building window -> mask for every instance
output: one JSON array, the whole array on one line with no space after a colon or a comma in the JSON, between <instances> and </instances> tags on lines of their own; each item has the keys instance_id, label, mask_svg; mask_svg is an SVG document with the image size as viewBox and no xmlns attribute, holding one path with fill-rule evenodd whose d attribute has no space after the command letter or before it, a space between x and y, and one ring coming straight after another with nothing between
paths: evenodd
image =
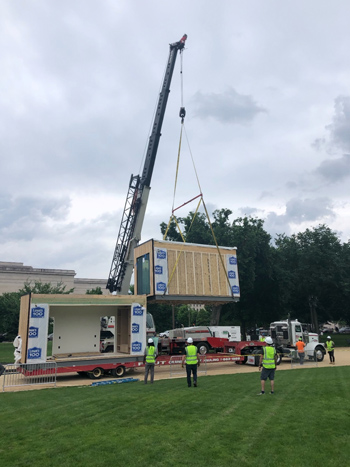
<instances>
[{"instance_id":1,"label":"building window","mask_svg":"<svg viewBox=\"0 0 350 467\"><path fill-rule=\"evenodd\" d=\"M137 258L137 294L150 294L150 265L149 254L145 254L144 256Z\"/></svg>"}]
</instances>

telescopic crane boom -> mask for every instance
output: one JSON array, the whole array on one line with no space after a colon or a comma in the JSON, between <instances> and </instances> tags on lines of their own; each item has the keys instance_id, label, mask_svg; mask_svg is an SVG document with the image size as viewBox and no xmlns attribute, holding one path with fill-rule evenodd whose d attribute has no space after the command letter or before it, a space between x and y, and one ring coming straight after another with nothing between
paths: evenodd
<instances>
[{"instance_id":1,"label":"telescopic crane boom","mask_svg":"<svg viewBox=\"0 0 350 467\"><path fill-rule=\"evenodd\" d=\"M166 108L173 73L177 55L180 50L180 54L184 48L187 35L185 34L180 41L170 44L170 50L165 74L162 87L159 98L153 125L146 154L142 175L131 175L127 196L111 267L109 276L106 287L111 292L115 292L123 294L128 294L133 269L134 259L134 249L140 240L142 228L149 194L152 175L160 138L162 125ZM184 117L185 112L184 108L180 108L180 117Z\"/></svg>"}]
</instances>

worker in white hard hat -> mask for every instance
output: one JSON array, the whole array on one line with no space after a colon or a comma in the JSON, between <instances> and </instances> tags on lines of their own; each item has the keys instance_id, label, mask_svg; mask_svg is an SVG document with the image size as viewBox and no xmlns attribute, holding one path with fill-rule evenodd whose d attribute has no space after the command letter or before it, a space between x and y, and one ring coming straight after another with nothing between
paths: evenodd
<instances>
[{"instance_id":1,"label":"worker in white hard hat","mask_svg":"<svg viewBox=\"0 0 350 467\"><path fill-rule=\"evenodd\" d=\"M154 372L155 364L157 356L157 350L154 344L154 342L152 338L148 338L148 343L145 349L143 362L145 365L145 367L144 384L147 384L148 376L149 372L150 374L150 383L153 384L154 380Z\"/></svg>"},{"instance_id":2,"label":"worker in white hard hat","mask_svg":"<svg viewBox=\"0 0 350 467\"><path fill-rule=\"evenodd\" d=\"M14 339L13 344L14 348L15 347L14 353L15 361L15 365L17 366L20 364L21 360L22 342L21 336L19 335Z\"/></svg>"},{"instance_id":3,"label":"worker in white hard hat","mask_svg":"<svg viewBox=\"0 0 350 467\"><path fill-rule=\"evenodd\" d=\"M335 364L334 351L335 344L334 343L331 338L331 336L327 336L326 347L327 350L329 355L330 360L330 364Z\"/></svg>"},{"instance_id":4,"label":"worker in white hard hat","mask_svg":"<svg viewBox=\"0 0 350 467\"><path fill-rule=\"evenodd\" d=\"M263 352L260 357L259 368L259 372L261 369L261 378L260 376L261 384L261 392L257 395L265 395L265 383L268 378L270 379L271 389L270 394L274 394L274 379L276 367L277 357L276 349L274 348L272 339L269 335L265 340L266 346L263 347Z\"/></svg>"},{"instance_id":5,"label":"worker in white hard hat","mask_svg":"<svg viewBox=\"0 0 350 467\"><path fill-rule=\"evenodd\" d=\"M186 366L187 382L189 388L192 384L191 379L191 374L193 374L193 386L197 388L197 369L200 365L200 355L197 348L193 343L193 340L190 336L187 340L187 345L185 348L185 353L182 358L182 368L186 360Z\"/></svg>"}]
</instances>

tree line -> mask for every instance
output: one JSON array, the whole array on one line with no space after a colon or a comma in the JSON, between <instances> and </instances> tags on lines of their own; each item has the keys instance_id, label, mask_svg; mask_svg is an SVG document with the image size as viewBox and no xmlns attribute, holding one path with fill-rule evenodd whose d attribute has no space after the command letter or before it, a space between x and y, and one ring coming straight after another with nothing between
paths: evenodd
<instances>
[{"instance_id":1,"label":"tree line","mask_svg":"<svg viewBox=\"0 0 350 467\"><path fill-rule=\"evenodd\" d=\"M228 208L214 211L211 226L205 214L191 212L185 217L177 219L187 243L215 245L212 228L219 246L237 247L238 266L241 295L240 302L222 305L219 325L241 325L243 334L250 327L266 327L270 322L289 317L304 322L311 322L317 332L318 323L329 321L341 321L350 325L350 242L342 243L338 235L324 224L290 236L282 234L273 239L265 230L263 220L251 217L240 217L232 221L228 220L232 213ZM17 335L20 297L28 293L72 293L73 289L66 291L62 283L56 286L35 282L34 286L28 283L18 292L5 293L0 296L0 334L6 333L10 336ZM215 311L209 305L197 312L184 305L174 308L170 305L149 304L148 309L154 316L157 332L172 328L174 315L175 326L209 325ZM176 224L172 221L167 232L166 241L183 241ZM89 293L102 294L101 288L86 291ZM163 222L160 227L163 236L168 226Z\"/></svg>"},{"instance_id":2,"label":"tree line","mask_svg":"<svg viewBox=\"0 0 350 467\"><path fill-rule=\"evenodd\" d=\"M289 317L304 322L312 323L314 331L318 331L318 323L329 321L339 321L350 322L350 242L342 243L338 235L324 224L290 236L282 234L273 239L265 230L263 220L251 217L240 217L230 222L229 217L232 213L228 208L214 211L211 225L204 213L190 213L185 217L177 219L186 242L191 243L215 245L212 228L219 246L237 247L238 267L241 295L240 302L223 305L219 324L241 325L243 332L250 327L266 327L270 322ZM157 328L169 329L172 325L170 307L156 305L148 308L154 315ZM166 240L182 242L182 238L173 220L167 232ZM187 320L183 307L179 308L177 315L177 324L187 326L192 320ZM209 306L198 315L200 321L208 323L208 313L213 312ZM161 231L164 236L168 225L161 223ZM192 311L192 317L196 318L196 313Z\"/></svg>"}]
</instances>

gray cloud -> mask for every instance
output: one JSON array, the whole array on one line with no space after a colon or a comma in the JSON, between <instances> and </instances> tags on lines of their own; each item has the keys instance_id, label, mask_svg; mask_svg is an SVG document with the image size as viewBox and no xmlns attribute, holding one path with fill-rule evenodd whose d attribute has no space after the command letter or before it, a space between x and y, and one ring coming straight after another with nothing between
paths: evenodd
<instances>
[{"instance_id":1,"label":"gray cloud","mask_svg":"<svg viewBox=\"0 0 350 467\"><path fill-rule=\"evenodd\" d=\"M334 217L333 204L330 199L325 197L313 199L300 199L294 198L286 203L286 213L285 215L288 220L295 223L300 223L306 221L314 221L324 217Z\"/></svg>"},{"instance_id":2,"label":"gray cloud","mask_svg":"<svg viewBox=\"0 0 350 467\"><path fill-rule=\"evenodd\" d=\"M350 176L350 154L345 154L341 157L336 159L330 159L323 161L320 165L316 170L316 173L321 175L323 178L332 183L336 182L341 181Z\"/></svg>"},{"instance_id":3,"label":"gray cloud","mask_svg":"<svg viewBox=\"0 0 350 467\"><path fill-rule=\"evenodd\" d=\"M50 222L63 222L70 208L70 200L67 198L41 198L37 197L19 198L15 198L5 195L0 198L0 222L1 242L4 243L9 240L18 239L28 240L40 235L40 231L45 228L45 223Z\"/></svg>"},{"instance_id":4,"label":"gray cloud","mask_svg":"<svg viewBox=\"0 0 350 467\"><path fill-rule=\"evenodd\" d=\"M246 206L248 207L243 207L239 209L240 212L242 216L251 216L258 215L259 209L255 208L256 207L252 207Z\"/></svg>"},{"instance_id":5,"label":"gray cloud","mask_svg":"<svg viewBox=\"0 0 350 467\"><path fill-rule=\"evenodd\" d=\"M73 10L70 0L48 2L38 0L26 2L2 2L0 20L2 71L0 75L0 152L2 161L0 203L0 260L18 261L35 266L75 269L79 277L104 277L109 270L131 173L140 173L142 153L146 146L170 44L186 32L189 36L184 55L184 104L187 110L186 127L208 209L231 208L234 218L241 214L265 216L269 234L284 232L288 234L319 220L344 233L343 238L349 238L348 214L349 196L346 184L348 172L349 136L349 89L350 75L348 63L350 1L340 0L336 4L311 0L307 2L273 2L269 5L257 0L240 4L227 0L202 6L203 0L190 1L185 12L158 0L148 2L75 0ZM169 219L179 139L180 72L177 60L171 87L141 240L160 237L159 223ZM193 169L184 163L186 146L184 138L176 199L179 205L199 193L191 176ZM196 202L182 209L178 215L185 216L196 207ZM310 141L317 139L318 153L310 147ZM276 30L276 14L280 20Z\"/></svg>"},{"instance_id":6,"label":"gray cloud","mask_svg":"<svg viewBox=\"0 0 350 467\"><path fill-rule=\"evenodd\" d=\"M257 104L250 95L244 95L237 93L237 91L230 87L226 92L220 93L209 93L205 94L199 91L194 95L193 100L195 111L195 116L204 119L211 117L223 123L234 123L245 124L251 122L257 114L266 112L266 110L258 105Z\"/></svg>"},{"instance_id":7,"label":"gray cloud","mask_svg":"<svg viewBox=\"0 0 350 467\"><path fill-rule=\"evenodd\" d=\"M335 100L334 109L335 107L335 112L332 123L326 127L330 134L330 143L334 146L341 149L346 151L350 151L350 96L338 96Z\"/></svg>"}]
</instances>

